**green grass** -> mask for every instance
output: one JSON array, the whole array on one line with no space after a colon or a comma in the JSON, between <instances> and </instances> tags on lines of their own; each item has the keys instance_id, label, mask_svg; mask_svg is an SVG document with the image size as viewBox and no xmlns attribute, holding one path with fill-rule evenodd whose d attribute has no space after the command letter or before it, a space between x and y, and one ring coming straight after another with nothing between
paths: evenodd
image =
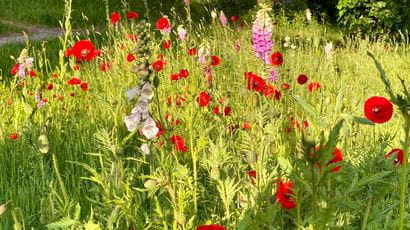
<instances>
[{"instance_id":1,"label":"green grass","mask_svg":"<svg viewBox=\"0 0 410 230\"><path fill-rule=\"evenodd\" d=\"M290 22L278 17L275 29L275 50L281 51L285 60L279 71L279 81L273 85L282 92L282 99L278 101L247 90L243 75L247 70L266 77L266 66L254 57L251 42L250 25L238 33L231 24L230 30L211 23L207 14L207 22L200 25L195 21L197 29L185 43L181 43L172 35L172 48L166 51L161 48L162 37L158 32L149 47L153 54L151 61L155 61L158 54L163 54L167 63L163 71L159 73L160 84L151 108L154 119L164 124L165 114L170 114L182 122L175 128L166 123L166 133L161 138L150 141L151 156L144 156L139 149L145 138L135 134L123 144L129 134L124 124L124 117L129 114L136 101L128 104L124 92L139 82L139 77L131 72L132 64L126 61L126 56L138 45L126 39L127 35L136 31L135 24L123 22L119 30L109 29L107 39L99 35L90 37L105 52L92 62L78 64L72 59L65 59L69 67L75 64L82 66L78 72L68 67L66 75L55 78L51 77L58 67L58 40L49 41L46 47L46 59L37 42L29 53L35 58L37 77L25 79L25 87L20 87L7 72L14 62L8 61L0 64L5 69L0 87L0 180L0 204L10 201L8 209L0 218L0 228L9 229L18 221L27 228L44 229L47 224L60 221L60 225L70 222L84 227L86 222L99 224L102 229L165 229L192 229L204 223L218 223L230 229L266 229L273 226L279 229L296 228L296 222L306 228L313 223L323 228L325 223L334 228L356 229L367 225L367 229L386 229L395 225L397 218L400 167L392 166L392 158L384 159L383 155L393 148L401 148L403 120L396 108L392 120L386 124L374 126L359 125L352 120L354 116L363 117L363 102L373 95L387 96L374 64L365 52L370 51L377 56L391 79L393 88L397 91L401 87L397 76L410 80L410 50L408 44L345 38L338 30L314 22L309 24L300 18ZM325 174L315 196L321 208L315 215L311 210L313 197L309 191L309 174L300 169L310 170L302 159L302 132L295 129L289 133L290 117L309 121L309 128L303 132L318 143L321 138L327 139L331 129L341 118L346 120L337 146L345 154L341 172ZM286 211L275 201L275 181L280 177L294 179L298 202L297 210ZM211 54L221 57L221 65L213 68L213 84L209 85L203 76L203 66L193 57L186 55L187 48L209 46ZM232 107L232 116L215 116L212 111L220 98L226 98L226 105ZM322 90L310 93L306 85L299 85L295 78L301 73L308 74L309 82L319 82ZM182 135L188 148L186 153L176 152L169 139L173 134ZM21 45L8 45L0 48L0 61L8 60L7 55L18 56ZM210 108L199 108L196 98L201 91L207 91L212 97ZM50 142L50 153L41 155L38 146L38 138L45 132ZM85 93L77 86L70 86L66 83L73 75L88 83L89 90ZM190 73L187 79L172 83L168 77L182 69L188 69ZM183 106L167 105L167 98L183 94L188 99ZM33 95L42 89L48 104L39 111ZM334 42L335 47L330 58L325 55L324 47L327 42ZM259 172L255 185L251 183L247 173L251 168ZM112 68L106 72L100 71L99 66L102 61L112 63ZM282 47L286 35L290 38L296 49ZM174 20L174 15L169 14L174 28L187 22ZM253 125L249 131L240 128L246 120ZM14 132L20 133L18 140L10 140L9 135ZM298 96L309 104L297 103L293 96ZM281 88L282 82L291 84L288 91ZM47 90L43 87L51 82L54 86L52 91ZM242 45L239 53L234 47L236 40ZM194 198L198 197L198 211L195 210ZM53 98L53 94L64 97L63 101ZM46 67L41 65L47 60L52 62ZM177 13L182 19L184 13Z\"/></svg>"},{"instance_id":2,"label":"green grass","mask_svg":"<svg viewBox=\"0 0 410 230\"><path fill-rule=\"evenodd\" d=\"M0 35L5 35L13 33L16 33L21 31L21 29L15 26L7 25L9 24L0 23Z\"/></svg>"}]
</instances>

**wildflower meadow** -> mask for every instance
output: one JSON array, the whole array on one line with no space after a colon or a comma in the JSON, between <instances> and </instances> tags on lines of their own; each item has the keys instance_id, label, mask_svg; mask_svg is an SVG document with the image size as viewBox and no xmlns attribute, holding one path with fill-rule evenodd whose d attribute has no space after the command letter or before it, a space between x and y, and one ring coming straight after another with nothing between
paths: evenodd
<instances>
[{"instance_id":1,"label":"wildflower meadow","mask_svg":"<svg viewBox=\"0 0 410 230\"><path fill-rule=\"evenodd\" d=\"M22 46L1 45L0 81L0 230L62 229L91 230L105 229L126 230L158 229L215 230L316 229L410 229L409 163L410 131L410 35L397 21L389 30L383 30L388 23L359 25L359 31L351 31L353 13L345 9L347 1L339 0L339 24L323 14L324 3L313 9L308 1L177 0L169 1L119 1L101 0L75 8L79 3L73 0L63 0L60 24L61 34L42 42L31 42L29 36ZM48 22L49 27L57 13L49 13L49 19L31 12L34 23ZM91 22L85 14L79 20L79 8L91 13ZM19 29L2 26L0 19L0 28L12 34ZM396 14L404 25L404 14L394 8ZM16 13L18 19L25 18L24 13ZM80 27L95 22L95 27Z\"/></svg>"}]
</instances>

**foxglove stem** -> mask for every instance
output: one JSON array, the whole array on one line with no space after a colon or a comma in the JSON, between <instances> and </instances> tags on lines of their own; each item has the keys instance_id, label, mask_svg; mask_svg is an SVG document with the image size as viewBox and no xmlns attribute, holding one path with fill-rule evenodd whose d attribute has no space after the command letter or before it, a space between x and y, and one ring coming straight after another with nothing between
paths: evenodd
<instances>
[{"instance_id":1,"label":"foxglove stem","mask_svg":"<svg viewBox=\"0 0 410 230\"><path fill-rule=\"evenodd\" d=\"M404 219L405 207L406 189L407 185L406 181L407 171L408 159L408 155L410 140L410 117L405 115L404 115L406 120L405 133L405 137L404 146L403 151L404 149L403 157L403 161L401 179L400 197L400 201L399 222L399 230L403 230L404 228Z\"/></svg>"}]
</instances>

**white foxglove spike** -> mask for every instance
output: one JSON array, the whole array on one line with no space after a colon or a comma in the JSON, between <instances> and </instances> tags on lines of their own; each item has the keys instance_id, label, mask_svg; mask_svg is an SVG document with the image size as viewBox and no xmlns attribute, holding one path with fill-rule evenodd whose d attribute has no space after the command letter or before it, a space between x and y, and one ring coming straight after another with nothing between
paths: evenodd
<instances>
[{"instance_id":1,"label":"white foxglove spike","mask_svg":"<svg viewBox=\"0 0 410 230\"><path fill-rule=\"evenodd\" d=\"M150 117L148 118L147 118L143 126L142 131L143 135L148 139L150 139L155 138L159 131L159 129L156 125L156 122Z\"/></svg>"},{"instance_id":2,"label":"white foxglove spike","mask_svg":"<svg viewBox=\"0 0 410 230\"><path fill-rule=\"evenodd\" d=\"M135 131L138 127L139 124L141 120L141 114L139 113L133 113L130 115L125 117L124 121L127 127L128 131L133 132L131 131Z\"/></svg>"},{"instance_id":3,"label":"white foxglove spike","mask_svg":"<svg viewBox=\"0 0 410 230\"><path fill-rule=\"evenodd\" d=\"M136 86L132 88L127 91L126 94L128 101L129 102L138 95L140 91L139 86Z\"/></svg>"}]
</instances>

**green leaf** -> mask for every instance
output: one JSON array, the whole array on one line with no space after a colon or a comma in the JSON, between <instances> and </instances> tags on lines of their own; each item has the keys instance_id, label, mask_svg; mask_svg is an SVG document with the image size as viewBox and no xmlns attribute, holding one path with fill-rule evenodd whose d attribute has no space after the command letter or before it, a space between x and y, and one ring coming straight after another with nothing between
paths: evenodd
<instances>
[{"instance_id":1,"label":"green leaf","mask_svg":"<svg viewBox=\"0 0 410 230\"><path fill-rule=\"evenodd\" d=\"M359 187L376 182L380 181L383 178L393 173L393 171L385 171L378 173L371 176L367 176L359 181L358 183L357 181L357 187Z\"/></svg>"},{"instance_id":2,"label":"green leaf","mask_svg":"<svg viewBox=\"0 0 410 230\"><path fill-rule=\"evenodd\" d=\"M280 157L277 157L278 164L279 164L282 170L288 174L290 174L292 172L293 168L291 164L288 159L278 156Z\"/></svg>"},{"instance_id":3,"label":"green leaf","mask_svg":"<svg viewBox=\"0 0 410 230\"><path fill-rule=\"evenodd\" d=\"M73 226L77 224L79 222L76 220L74 220L68 217L65 217L60 220L56 222L52 223L51 223L45 226L49 229L68 229L68 228Z\"/></svg>"},{"instance_id":4,"label":"green leaf","mask_svg":"<svg viewBox=\"0 0 410 230\"><path fill-rule=\"evenodd\" d=\"M353 117L353 121L359 124L366 125L375 125L375 123L365 118L361 117Z\"/></svg>"},{"instance_id":5,"label":"green leaf","mask_svg":"<svg viewBox=\"0 0 410 230\"><path fill-rule=\"evenodd\" d=\"M378 62L373 54L369 52L367 52L367 55L372 58L380 74L380 76L385 85L386 89L386 90L389 94L391 98L392 102L396 104L396 97L391 87L391 84L385 72L380 63L381 62Z\"/></svg>"},{"instance_id":6,"label":"green leaf","mask_svg":"<svg viewBox=\"0 0 410 230\"><path fill-rule=\"evenodd\" d=\"M310 114L316 118L318 118L318 114L316 110L313 106L308 103L303 99L299 96L297 95L293 95L293 97L303 108L305 110Z\"/></svg>"}]
</instances>

